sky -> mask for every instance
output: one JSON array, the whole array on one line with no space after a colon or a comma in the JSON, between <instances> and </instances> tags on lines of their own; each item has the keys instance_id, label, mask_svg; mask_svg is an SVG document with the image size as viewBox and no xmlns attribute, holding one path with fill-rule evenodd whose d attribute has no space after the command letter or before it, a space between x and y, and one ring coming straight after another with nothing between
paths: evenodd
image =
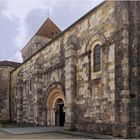
<instances>
[{"instance_id":1,"label":"sky","mask_svg":"<svg viewBox=\"0 0 140 140\"><path fill-rule=\"evenodd\" d=\"M37 31L44 21L49 17L62 31L68 27L82 16L92 9L104 0L0 0L0 61L6 60L11 61L22 62L21 51L21 50L28 42L31 38Z\"/></svg>"}]
</instances>

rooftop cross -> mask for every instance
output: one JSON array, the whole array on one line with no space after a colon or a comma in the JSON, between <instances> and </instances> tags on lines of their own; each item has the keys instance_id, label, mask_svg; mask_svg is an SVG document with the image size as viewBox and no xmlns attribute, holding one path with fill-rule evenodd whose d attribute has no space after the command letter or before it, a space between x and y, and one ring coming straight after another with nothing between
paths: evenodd
<instances>
[{"instance_id":1,"label":"rooftop cross","mask_svg":"<svg viewBox=\"0 0 140 140\"><path fill-rule=\"evenodd\" d=\"M50 15L50 9L48 7L47 12L47 16L49 19Z\"/></svg>"}]
</instances>

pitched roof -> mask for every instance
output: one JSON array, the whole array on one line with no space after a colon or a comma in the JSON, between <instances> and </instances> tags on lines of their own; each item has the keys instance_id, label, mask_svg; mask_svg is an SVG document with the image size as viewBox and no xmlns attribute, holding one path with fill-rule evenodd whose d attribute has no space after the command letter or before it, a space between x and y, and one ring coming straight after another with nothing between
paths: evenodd
<instances>
[{"instance_id":1,"label":"pitched roof","mask_svg":"<svg viewBox=\"0 0 140 140\"><path fill-rule=\"evenodd\" d=\"M38 35L44 37L52 39L53 39L57 36L54 36L54 32L55 34L56 32L58 37L59 35L62 31L58 28L50 18L46 18L48 19L43 23L39 29L33 36L27 44L22 48L21 53L23 49L24 51L24 48L28 47L27 46L34 37L34 36Z\"/></svg>"},{"instance_id":2,"label":"pitched roof","mask_svg":"<svg viewBox=\"0 0 140 140\"><path fill-rule=\"evenodd\" d=\"M7 60L3 61L0 61L0 66L6 66L17 67L22 63L19 63L11 61L5 61Z\"/></svg>"},{"instance_id":3,"label":"pitched roof","mask_svg":"<svg viewBox=\"0 0 140 140\"><path fill-rule=\"evenodd\" d=\"M53 22L50 18L47 18L47 19L39 29L35 35L37 35L42 36L48 38L52 38L50 39L54 38L54 33L56 33L60 34L61 32L61 31Z\"/></svg>"}]
</instances>

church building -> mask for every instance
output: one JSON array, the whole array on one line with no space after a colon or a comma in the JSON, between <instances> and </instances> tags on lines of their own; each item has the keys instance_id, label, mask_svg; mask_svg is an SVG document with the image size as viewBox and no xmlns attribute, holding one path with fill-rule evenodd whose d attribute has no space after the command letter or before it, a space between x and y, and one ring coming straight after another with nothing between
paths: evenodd
<instances>
[{"instance_id":1,"label":"church building","mask_svg":"<svg viewBox=\"0 0 140 140\"><path fill-rule=\"evenodd\" d=\"M95 133L108 134L118 137L140 137L140 1L104 1L75 22L69 27L62 32L49 17L21 51L22 52L23 62L22 64L6 61L0 61L0 122L13 122L30 125L41 126L62 126L66 130L81 130ZM7 78L7 80L2 80L2 73Z\"/></svg>"}]
</instances>

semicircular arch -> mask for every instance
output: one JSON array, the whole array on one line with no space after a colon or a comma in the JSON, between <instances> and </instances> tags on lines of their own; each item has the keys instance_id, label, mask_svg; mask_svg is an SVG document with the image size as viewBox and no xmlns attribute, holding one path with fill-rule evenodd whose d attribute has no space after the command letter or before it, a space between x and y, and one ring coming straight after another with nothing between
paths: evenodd
<instances>
[{"instance_id":1,"label":"semicircular arch","mask_svg":"<svg viewBox=\"0 0 140 140\"><path fill-rule=\"evenodd\" d=\"M58 94L64 101L64 96L65 96L64 92L64 88L62 84L59 82L54 82L50 84L49 85L46 90L46 93L44 97L44 105L47 105L48 107L49 101L50 99L51 101L51 97L53 101L53 99L58 97Z\"/></svg>"},{"instance_id":2,"label":"semicircular arch","mask_svg":"<svg viewBox=\"0 0 140 140\"><path fill-rule=\"evenodd\" d=\"M102 47L103 43L104 45L106 40L104 36L96 34L97 35L92 36L88 41L85 48L85 52L91 51L91 48L97 44L101 45Z\"/></svg>"},{"instance_id":3,"label":"semicircular arch","mask_svg":"<svg viewBox=\"0 0 140 140\"><path fill-rule=\"evenodd\" d=\"M58 99L62 99L64 103L64 106L66 104L65 101L64 95L62 91L62 90L55 88L54 89L50 91L49 95L47 96L46 103L46 107L48 107L50 109L54 109L55 108L55 104Z\"/></svg>"},{"instance_id":4,"label":"semicircular arch","mask_svg":"<svg viewBox=\"0 0 140 140\"><path fill-rule=\"evenodd\" d=\"M56 123L56 104L59 99L61 99L62 100L64 104L64 108L62 109L65 109L66 105L64 91L62 86L61 83L57 82L50 84L47 89L46 92L44 99L44 107L46 108L47 114L47 124L51 126L55 126L56 125L55 121Z\"/></svg>"}]
</instances>

